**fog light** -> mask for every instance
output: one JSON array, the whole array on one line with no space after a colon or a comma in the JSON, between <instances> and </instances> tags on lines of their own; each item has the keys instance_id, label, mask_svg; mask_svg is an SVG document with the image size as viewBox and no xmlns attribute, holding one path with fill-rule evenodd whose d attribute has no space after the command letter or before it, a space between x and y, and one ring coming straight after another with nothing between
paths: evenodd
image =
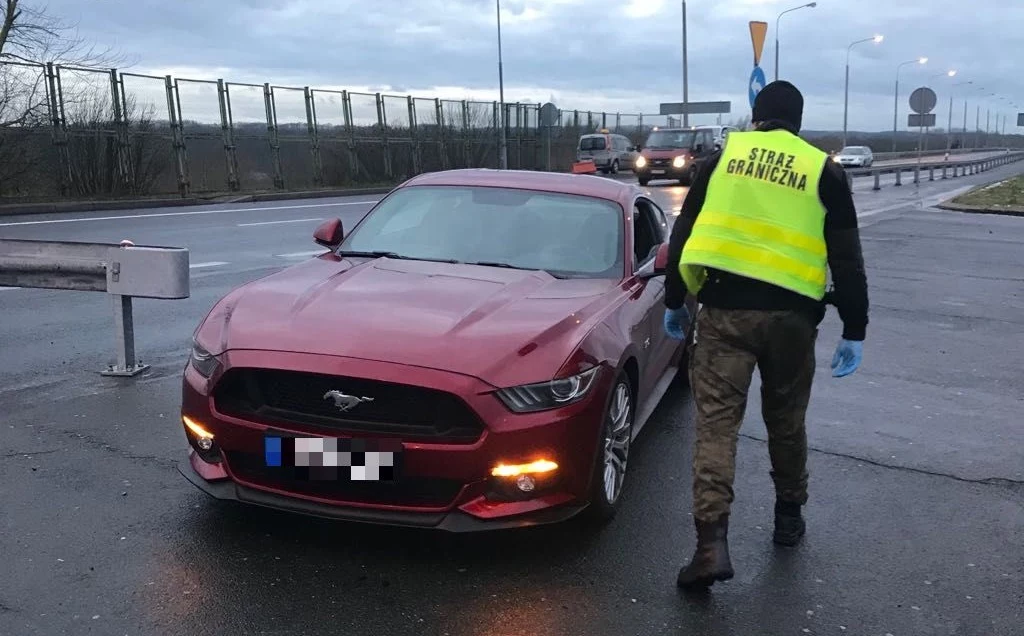
<instances>
[{"instance_id":1,"label":"fog light","mask_svg":"<svg viewBox=\"0 0 1024 636\"><path fill-rule=\"evenodd\" d=\"M516 481L516 486L523 492L531 492L534 490L536 483L533 477L529 475L520 475Z\"/></svg>"},{"instance_id":2,"label":"fog light","mask_svg":"<svg viewBox=\"0 0 1024 636\"><path fill-rule=\"evenodd\" d=\"M200 449L207 451L211 449L213 445L212 439L208 437L199 437L197 440L197 444Z\"/></svg>"}]
</instances>

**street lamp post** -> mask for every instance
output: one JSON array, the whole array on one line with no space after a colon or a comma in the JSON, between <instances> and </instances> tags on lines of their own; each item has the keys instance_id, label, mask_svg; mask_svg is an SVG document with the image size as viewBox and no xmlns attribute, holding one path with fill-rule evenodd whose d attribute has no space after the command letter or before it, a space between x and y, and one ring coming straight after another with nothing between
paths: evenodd
<instances>
[{"instance_id":1,"label":"street lamp post","mask_svg":"<svg viewBox=\"0 0 1024 636\"><path fill-rule=\"evenodd\" d=\"M896 153L897 122L898 116L899 73L902 67L909 64L923 64L927 63L928 59L927 57L922 57L916 60L907 61L902 63L897 66L896 80L894 98L894 121L893 128L892 151Z\"/></svg>"},{"instance_id":2,"label":"street lamp post","mask_svg":"<svg viewBox=\"0 0 1024 636\"><path fill-rule=\"evenodd\" d=\"M776 23L775 36L775 76L774 78L777 82L779 78L779 22L782 16L790 12L805 8L815 8L817 4L816 2L810 2L810 3L791 8L784 11L778 15Z\"/></svg>"},{"instance_id":3,"label":"street lamp post","mask_svg":"<svg viewBox=\"0 0 1024 636\"><path fill-rule=\"evenodd\" d=\"M935 74L928 77L929 81L935 78L940 77L946 76L952 78L957 74L957 70L951 70L941 73ZM925 149L927 149L928 137L927 135L924 140L925 144ZM949 139L949 135L947 131L947 149L948 147Z\"/></svg>"},{"instance_id":4,"label":"street lamp post","mask_svg":"<svg viewBox=\"0 0 1024 636\"><path fill-rule=\"evenodd\" d=\"M501 13L500 0L496 0L497 18L498 54L499 86L499 110L500 114L498 124L500 127L499 146L499 154L500 168L504 170L508 168L507 159L506 130L505 121L506 117L503 84L503 68L501 34L501 22L500 15Z\"/></svg>"},{"instance_id":5,"label":"street lamp post","mask_svg":"<svg viewBox=\"0 0 1024 636\"><path fill-rule=\"evenodd\" d=\"M682 45L683 77L683 127L689 127L688 114L688 67L687 34L687 13L686 0L682 0Z\"/></svg>"},{"instance_id":6,"label":"street lamp post","mask_svg":"<svg viewBox=\"0 0 1024 636\"><path fill-rule=\"evenodd\" d=\"M867 38L853 42L849 45L846 60L846 73L844 99L844 112L843 137L842 146L845 147L847 142L848 103L850 59L850 54L854 46L861 43L870 42L879 43L883 41L884 36L880 35L876 35L871 38Z\"/></svg>"},{"instance_id":7,"label":"street lamp post","mask_svg":"<svg viewBox=\"0 0 1024 636\"><path fill-rule=\"evenodd\" d=\"M952 138L952 125L953 103L953 99L956 87L964 85L970 85L974 83L971 81L955 83L950 91L948 123L947 130L947 150L951 150ZM964 135L966 135L966 99L965 97L964 116Z\"/></svg>"}]
</instances>

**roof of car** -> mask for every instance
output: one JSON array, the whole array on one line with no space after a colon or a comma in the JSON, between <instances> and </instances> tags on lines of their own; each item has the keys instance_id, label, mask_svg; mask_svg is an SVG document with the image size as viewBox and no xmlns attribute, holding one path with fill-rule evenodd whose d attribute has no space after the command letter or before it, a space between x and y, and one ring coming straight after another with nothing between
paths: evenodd
<instances>
[{"instance_id":1,"label":"roof of car","mask_svg":"<svg viewBox=\"0 0 1024 636\"><path fill-rule=\"evenodd\" d=\"M621 203L625 209L630 210L633 197L641 191L636 185L607 178L590 175L521 170L501 170L481 168L477 169L459 169L426 173L416 176L404 183L401 187L420 186L472 186L513 188L596 197Z\"/></svg>"}]
</instances>

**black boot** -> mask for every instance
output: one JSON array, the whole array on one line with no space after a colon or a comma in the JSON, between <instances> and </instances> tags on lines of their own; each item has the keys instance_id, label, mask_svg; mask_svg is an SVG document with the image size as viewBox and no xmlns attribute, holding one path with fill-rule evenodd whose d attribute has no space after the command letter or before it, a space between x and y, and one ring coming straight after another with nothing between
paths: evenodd
<instances>
[{"instance_id":1,"label":"black boot","mask_svg":"<svg viewBox=\"0 0 1024 636\"><path fill-rule=\"evenodd\" d=\"M775 507L775 516L773 542L779 545L790 547L797 545L806 532L806 526L801 514L801 505L791 502L777 501Z\"/></svg>"},{"instance_id":2,"label":"black boot","mask_svg":"<svg viewBox=\"0 0 1024 636\"><path fill-rule=\"evenodd\" d=\"M729 515L725 514L720 517L717 522L706 522L695 520L697 535L697 546L690 564L680 570L677 581L678 586L687 589L709 588L716 581L725 581L733 578L734 572L729 556L727 535Z\"/></svg>"}]
</instances>

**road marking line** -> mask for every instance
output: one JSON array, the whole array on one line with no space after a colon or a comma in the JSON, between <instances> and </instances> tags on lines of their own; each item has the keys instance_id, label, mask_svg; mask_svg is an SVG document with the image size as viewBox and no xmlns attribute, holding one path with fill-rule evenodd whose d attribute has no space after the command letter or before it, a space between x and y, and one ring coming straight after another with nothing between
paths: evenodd
<instances>
[{"instance_id":1,"label":"road marking line","mask_svg":"<svg viewBox=\"0 0 1024 636\"><path fill-rule=\"evenodd\" d=\"M215 267L230 264L226 262L212 261L214 262L203 262L190 264L189 267L191 269L197 269Z\"/></svg>"},{"instance_id":2,"label":"road marking line","mask_svg":"<svg viewBox=\"0 0 1024 636\"><path fill-rule=\"evenodd\" d=\"M327 253L325 250L317 250L315 251L308 251L291 253L283 254L278 254L274 257L281 258L304 258L314 256L316 256Z\"/></svg>"},{"instance_id":3,"label":"road marking line","mask_svg":"<svg viewBox=\"0 0 1024 636\"><path fill-rule=\"evenodd\" d=\"M28 221L0 223L0 227L70 223L74 223L128 219L205 215L233 213L238 213L311 208L339 206L368 205L376 204L379 200L347 202L324 204L313 204L265 207L259 208L242 208L207 210L145 214L138 214L115 216L34 221Z\"/></svg>"},{"instance_id":4,"label":"road marking line","mask_svg":"<svg viewBox=\"0 0 1024 636\"><path fill-rule=\"evenodd\" d=\"M0 291L7 291L19 289L23 289L19 287L0 287Z\"/></svg>"},{"instance_id":5,"label":"road marking line","mask_svg":"<svg viewBox=\"0 0 1024 636\"><path fill-rule=\"evenodd\" d=\"M313 219L298 219L274 221L265 222L245 223L237 224L238 227L246 227L293 223L322 221L321 217Z\"/></svg>"}]
</instances>

